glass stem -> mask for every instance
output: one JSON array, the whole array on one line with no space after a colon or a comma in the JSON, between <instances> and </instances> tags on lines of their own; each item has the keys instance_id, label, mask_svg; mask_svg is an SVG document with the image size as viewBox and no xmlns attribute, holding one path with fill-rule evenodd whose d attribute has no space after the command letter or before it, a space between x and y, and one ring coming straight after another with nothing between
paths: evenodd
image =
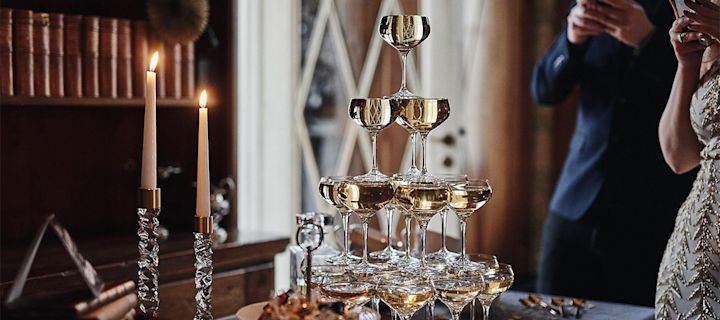
<instances>
[{"instance_id":1,"label":"glass stem","mask_svg":"<svg viewBox=\"0 0 720 320\"><path fill-rule=\"evenodd\" d=\"M482 304L483 314L483 320L489 320L490 318L490 307L491 303L487 303L487 304L483 302Z\"/></svg>"},{"instance_id":2,"label":"glass stem","mask_svg":"<svg viewBox=\"0 0 720 320\"><path fill-rule=\"evenodd\" d=\"M345 255L349 256L350 254L349 230L349 228L350 212L343 212L344 213L341 213L342 217L342 221L344 233L344 249Z\"/></svg>"},{"instance_id":3,"label":"glass stem","mask_svg":"<svg viewBox=\"0 0 720 320\"><path fill-rule=\"evenodd\" d=\"M466 261L467 257L466 252L466 219L460 219L461 239L461 255L460 260L462 266Z\"/></svg>"},{"instance_id":4,"label":"glass stem","mask_svg":"<svg viewBox=\"0 0 720 320\"><path fill-rule=\"evenodd\" d=\"M432 299L429 304L429 310L430 319L433 320L434 318L434 311L436 300L434 299Z\"/></svg>"},{"instance_id":5,"label":"glass stem","mask_svg":"<svg viewBox=\"0 0 720 320\"><path fill-rule=\"evenodd\" d=\"M392 226L393 218L394 214L392 206L388 206L387 208L386 206L387 227L387 247L386 245L387 250L392 250L392 244L391 246L392 236L391 238L392 232Z\"/></svg>"},{"instance_id":6,"label":"glass stem","mask_svg":"<svg viewBox=\"0 0 720 320\"><path fill-rule=\"evenodd\" d=\"M366 264L368 263L368 228L369 222L366 218L363 221L363 263Z\"/></svg>"},{"instance_id":7,"label":"glass stem","mask_svg":"<svg viewBox=\"0 0 720 320\"><path fill-rule=\"evenodd\" d=\"M372 160L371 164L371 168L370 173L374 173L378 172L376 149L377 137L378 132L376 131L371 131L370 133L372 150L371 151Z\"/></svg>"},{"instance_id":8,"label":"glass stem","mask_svg":"<svg viewBox=\"0 0 720 320\"><path fill-rule=\"evenodd\" d=\"M471 303L471 310L470 308L471 314L471 320L475 320L475 307L476 299L473 299Z\"/></svg>"},{"instance_id":9,"label":"glass stem","mask_svg":"<svg viewBox=\"0 0 720 320\"><path fill-rule=\"evenodd\" d=\"M410 133L411 151L411 168L409 169L416 170L417 170L416 160L417 152L416 145L416 141L417 131L414 131Z\"/></svg>"},{"instance_id":10,"label":"glass stem","mask_svg":"<svg viewBox=\"0 0 720 320\"><path fill-rule=\"evenodd\" d=\"M446 226L447 214L447 210L443 209L440 214L441 216L441 227L442 243L442 247L441 251L445 252L447 251L446 240Z\"/></svg>"},{"instance_id":11,"label":"glass stem","mask_svg":"<svg viewBox=\"0 0 720 320\"><path fill-rule=\"evenodd\" d=\"M426 267L426 235L428 223L427 221L420 221L421 235L421 243L422 247L421 254L421 264L423 268Z\"/></svg>"},{"instance_id":12,"label":"glass stem","mask_svg":"<svg viewBox=\"0 0 720 320\"><path fill-rule=\"evenodd\" d=\"M406 245L405 249L406 257L411 257L411 248L410 244L411 228L411 222L412 216L406 214L405 219L405 239Z\"/></svg>"},{"instance_id":13,"label":"glass stem","mask_svg":"<svg viewBox=\"0 0 720 320\"><path fill-rule=\"evenodd\" d=\"M407 57L409 53L409 51L399 51L402 64L402 71L401 86L399 92L404 92L408 91L407 88L406 80L407 68Z\"/></svg>"},{"instance_id":14,"label":"glass stem","mask_svg":"<svg viewBox=\"0 0 720 320\"><path fill-rule=\"evenodd\" d=\"M427 168L426 149L427 133L420 133L421 139L421 157L422 155L421 162L421 172L424 176L428 173Z\"/></svg>"}]
</instances>

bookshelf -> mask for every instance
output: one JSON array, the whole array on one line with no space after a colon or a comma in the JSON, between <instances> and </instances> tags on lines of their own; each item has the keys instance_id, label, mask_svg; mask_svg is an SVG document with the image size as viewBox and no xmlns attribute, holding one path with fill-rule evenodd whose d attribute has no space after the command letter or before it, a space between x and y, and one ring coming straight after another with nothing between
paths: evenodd
<instances>
[{"instance_id":1,"label":"bookshelf","mask_svg":"<svg viewBox=\"0 0 720 320\"><path fill-rule=\"evenodd\" d=\"M54 97L24 97L10 96L10 97L0 97L0 105L11 107L99 107L144 107L145 103L144 98L87 98L65 97L56 98ZM168 98L161 98L156 101L159 108L198 108L197 100L189 98L178 99Z\"/></svg>"},{"instance_id":2,"label":"bookshelf","mask_svg":"<svg viewBox=\"0 0 720 320\"><path fill-rule=\"evenodd\" d=\"M17 264L38 225L48 213L54 213L107 281L135 278L136 274L137 229L136 200L139 183L142 142L144 98L72 97L66 93L64 97L40 96L0 96L0 147L2 151L0 201L0 251L7 253L18 249L18 255L2 254L0 263L3 267ZM178 95L167 92L165 98L158 94L157 126L158 168L169 167L181 168L181 172L159 180L158 185L162 190L161 223L170 230L170 239L160 246L165 255L161 275L161 292L165 292L163 308L170 320L193 317L192 302L195 291L192 282L193 260L189 237L193 227L197 150L198 101L184 93ZM194 92L206 88L210 94L209 128L211 169L211 184L232 175L234 170L234 74L234 42L237 35L233 27L233 1L211 0L208 27L213 29L212 39L195 41L194 64ZM259 243L244 245L244 250L236 251L232 240L215 255L216 268L225 280L214 289L216 295L228 297L225 303L218 302L218 311L225 316L246 303L266 298L267 290L255 292L255 288L272 284L273 274L272 256L286 246L287 239L265 239ZM41 12L128 19L147 21L146 0L105 1L84 0L4 0L0 7ZM31 270L31 277L38 279L60 278L69 269L37 267ZM255 257L259 246L268 241L272 249L261 259L239 261L239 256ZM234 224L236 214L232 212L221 222L230 234L238 234ZM65 256L47 255L46 267L67 263ZM1 292L11 283L13 275L2 271ZM130 72L144 74L145 69L133 66ZM73 279L69 280L56 288L65 288ZM43 291L48 283L41 281Z\"/></svg>"}]
</instances>

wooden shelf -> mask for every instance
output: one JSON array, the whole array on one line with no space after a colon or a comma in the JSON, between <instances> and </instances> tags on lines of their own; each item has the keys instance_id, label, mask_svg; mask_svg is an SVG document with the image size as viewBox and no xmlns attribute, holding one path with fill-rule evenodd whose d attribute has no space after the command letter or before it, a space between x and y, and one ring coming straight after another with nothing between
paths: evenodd
<instances>
[{"instance_id":1,"label":"wooden shelf","mask_svg":"<svg viewBox=\"0 0 720 320\"><path fill-rule=\"evenodd\" d=\"M0 105L5 106L30 107L144 107L145 102L144 98L109 98L103 97L97 98L79 97L31 97L7 96L5 97L0 97ZM161 98L157 100L157 106L165 108L189 108L187 107L197 108L197 100L190 98L183 98L179 99L169 98Z\"/></svg>"}]
</instances>

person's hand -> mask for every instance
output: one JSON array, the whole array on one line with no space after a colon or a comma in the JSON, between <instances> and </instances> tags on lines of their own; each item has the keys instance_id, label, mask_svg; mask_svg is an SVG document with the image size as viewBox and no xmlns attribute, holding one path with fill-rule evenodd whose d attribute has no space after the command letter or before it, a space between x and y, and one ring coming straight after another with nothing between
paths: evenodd
<instances>
[{"instance_id":1,"label":"person's hand","mask_svg":"<svg viewBox=\"0 0 720 320\"><path fill-rule=\"evenodd\" d=\"M593 14L584 3L580 2L572 8L567 18L567 36L570 43L577 45L583 45L590 37L598 35L604 32L604 27L596 19Z\"/></svg>"},{"instance_id":2,"label":"person's hand","mask_svg":"<svg viewBox=\"0 0 720 320\"><path fill-rule=\"evenodd\" d=\"M606 32L623 43L634 48L638 48L643 41L648 38L655 28L653 24L647 16L643 7L633 0L603 0L593 8L599 13L599 21L603 25Z\"/></svg>"},{"instance_id":3,"label":"person's hand","mask_svg":"<svg viewBox=\"0 0 720 320\"><path fill-rule=\"evenodd\" d=\"M701 32L712 38L716 43L720 43L720 6L719 6L708 0L697 0L697 3L689 1L685 1L690 9L696 11L694 12L685 11L679 15L685 14L690 19L691 23L688 25L688 29L694 31Z\"/></svg>"},{"instance_id":4,"label":"person's hand","mask_svg":"<svg viewBox=\"0 0 720 320\"><path fill-rule=\"evenodd\" d=\"M677 57L679 66L684 67L688 67L689 70L697 70L698 72L702 61L702 56L706 47L697 41L704 35L699 32L684 32L686 27L690 25L692 21L689 17L681 17L676 19L669 31L670 40L673 46L676 57Z\"/></svg>"}]
</instances>

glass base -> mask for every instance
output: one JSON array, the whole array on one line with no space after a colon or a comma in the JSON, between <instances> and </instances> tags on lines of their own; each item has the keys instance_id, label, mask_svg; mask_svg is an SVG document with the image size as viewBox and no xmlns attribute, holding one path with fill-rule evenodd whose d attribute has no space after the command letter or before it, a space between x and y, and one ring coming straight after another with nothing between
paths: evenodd
<instances>
[{"instance_id":1,"label":"glass base","mask_svg":"<svg viewBox=\"0 0 720 320\"><path fill-rule=\"evenodd\" d=\"M426 256L427 261L430 263L449 263L459 258L460 254L450 251L445 248L441 248L441 249Z\"/></svg>"},{"instance_id":2,"label":"glass base","mask_svg":"<svg viewBox=\"0 0 720 320\"><path fill-rule=\"evenodd\" d=\"M420 97L416 95L411 92L406 88L402 88L396 92L392 95L388 96L384 96L384 98L405 99L419 98Z\"/></svg>"},{"instance_id":3,"label":"glass base","mask_svg":"<svg viewBox=\"0 0 720 320\"><path fill-rule=\"evenodd\" d=\"M386 261L392 261L397 260L403 257L404 253L391 247L386 247L386 248L380 251L373 252L369 254L370 258L377 260Z\"/></svg>"},{"instance_id":4,"label":"glass base","mask_svg":"<svg viewBox=\"0 0 720 320\"><path fill-rule=\"evenodd\" d=\"M471 261L467 259L461 259L459 255L458 257L450 262L449 266L454 269L460 271L476 271L489 269L491 267L483 263Z\"/></svg>"},{"instance_id":5,"label":"glass base","mask_svg":"<svg viewBox=\"0 0 720 320\"><path fill-rule=\"evenodd\" d=\"M385 267L384 267L380 265L370 263L366 261L364 261L360 263L352 266L348 268L349 272L352 273L370 274L385 271Z\"/></svg>"},{"instance_id":6,"label":"glass base","mask_svg":"<svg viewBox=\"0 0 720 320\"><path fill-rule=\"evenodd\" d=\"M347 253L344 252L339 255L331 257L326 260L329 263L333 265L345 265L345 266L359 263L362 259L360 257Z\"/></svg>"},{"instance_id":7,"label":"glass base","mask_svg":"<svg viewBox=\"0 0 720 320\"><path fill-rule=\"evenodd\" d=\"M356 181L367 182L377 182L386 181L390 180L390 177L381 173L380 171L371 171L363 175L353 177Z\"/></svg>"}]
</instances>

